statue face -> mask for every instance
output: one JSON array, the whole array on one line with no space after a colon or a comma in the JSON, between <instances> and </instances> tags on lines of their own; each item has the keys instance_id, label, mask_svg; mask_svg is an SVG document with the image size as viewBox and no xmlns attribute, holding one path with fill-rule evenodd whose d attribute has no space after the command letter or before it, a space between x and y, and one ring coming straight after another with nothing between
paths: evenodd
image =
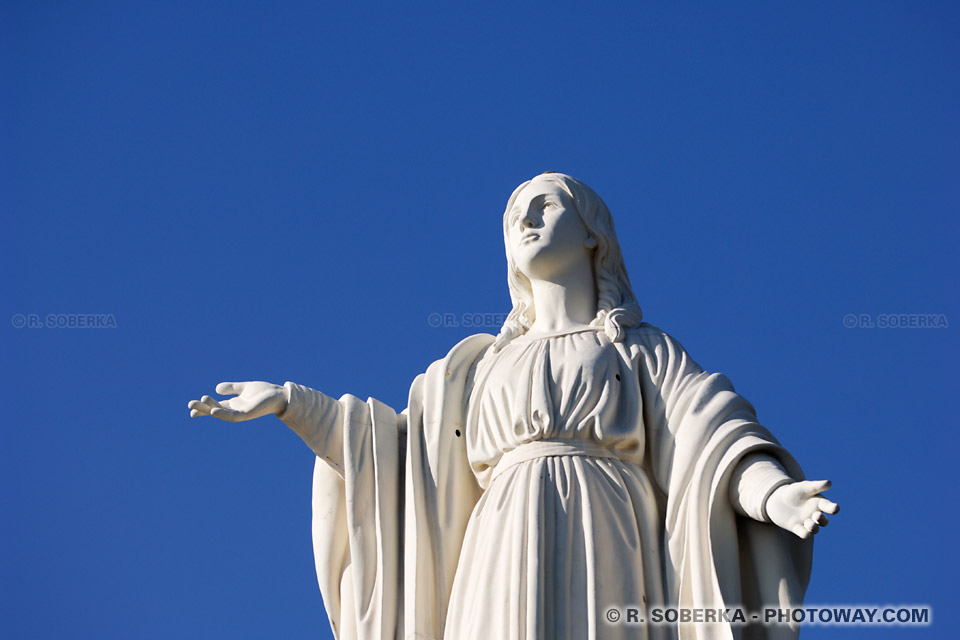
<instances>
[{"instance_id":1,"label":"statue face","mask_svg":"<svg viewBox=\"0 0 960 640\"><path fill-rule=\"evenodd\" d=\"M557 183L535 179L518 194L509 216L508 235L507 242L514 260L521 272L531 279L549 279L564 272L577 262L591 259L589 248L589 234L570 196Z\"/></svg>"}]
</instances>

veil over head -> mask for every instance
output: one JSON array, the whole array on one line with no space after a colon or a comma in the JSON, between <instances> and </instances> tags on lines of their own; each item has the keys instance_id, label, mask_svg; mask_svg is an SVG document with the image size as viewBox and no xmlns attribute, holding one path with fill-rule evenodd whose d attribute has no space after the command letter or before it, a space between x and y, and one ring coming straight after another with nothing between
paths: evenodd
<instances>
[{"instance_id":1,"label":"veil over head","mask_svg":"<svg viewBox=\"0 0 960 640\"><path fill-rule=\"evenodd\" d=\"M511 212L520 193L534 181L545 181L557 185L571 198L584 225L597 244L593 251L593 271L597 294L597 314L591 324L603 328L610 339L616 342L622 341L625 329L639 325L642 319L642 312L631 286L611 215L607 206L597 193L583 182L565 174L553 172L546 172L519 185L510 196L503 217L503 228L508 268L508 284L512 306L497 338L495 349L499 349L511 340L527 332L535 320L532 288L529 280L519 269L511 253L508 238Z\"/></svg>"}]
</instances>

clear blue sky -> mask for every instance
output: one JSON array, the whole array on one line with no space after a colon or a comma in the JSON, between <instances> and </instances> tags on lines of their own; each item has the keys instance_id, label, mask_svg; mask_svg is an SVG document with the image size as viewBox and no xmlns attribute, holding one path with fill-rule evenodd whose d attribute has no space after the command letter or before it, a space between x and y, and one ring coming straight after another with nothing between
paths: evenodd
<instances>
[{"instance_id":1,"label":"clear blue sky","mask_svg":"<svg viewBox=\"0 0 960 640\"><path fill-rule=\"evenodd\" d=\"M0 307L4 414L0 442L0 633L9 638L323 638L330 634L313 571L309 523L312 453L275 418L237 425L189 417L185 405L224 380L294 380L333 394L371 395L403 409L410 380L476 327L431 327L430 314L504 313L508 308L500 215L514 185L546 169L571 173L596 188L614 213L631 278L648 320L677 337L706 369L725 372L812 477L833 479L841 513L818 538L808 603L932 603L937 624L925 630L808 628L804 638L950 638L960 566L956 542L958 302L960 15L954 3L953 2L624 3L618 8L588 8L586 4L382 3L3 2L0 12ZM846 328L845 315L942 314L948 328ZM17 328L16 315L100 314L114 319L115 329Z\"/></svg>"}]
</instances>

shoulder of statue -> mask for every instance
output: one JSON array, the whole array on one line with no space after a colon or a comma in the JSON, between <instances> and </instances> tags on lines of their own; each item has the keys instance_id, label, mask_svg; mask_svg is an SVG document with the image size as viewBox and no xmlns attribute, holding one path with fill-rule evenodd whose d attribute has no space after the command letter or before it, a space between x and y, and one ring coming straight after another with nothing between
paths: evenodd
<instances>
[{"instance_id":1,"label":"shoulder of statue","mask_svg":"<svg viewBox=\"0 0 960 640\"><path fill-rule=\"evenodd\" d=\"M464 358L476 360L480 358L485 352L495 341L495 336L484 333L479 333L468 336L455 345L448 353L445 360L460 360Z\"/></svg>"},{"instance_id":2,"label":"shoulder of statue","mask_svg":"<svg viewBox=\"0 0 960 640\"><path fill-rule=\"evenodd\" d=\"M659 369L661 365L686 359L689 355L681 343L671 335L656 326L643 322L639 326L627 329L624 342L633 357L641 356L647 362L649 367Z\"/></svg>"},{"instance_id":3,"label":"shoulder of statue","mask_svg":"<svg viewBox=\"0 0 960 640\"><path fill-rule=\"evenodd\" d=\"M465 382L484 355L490 351L495 339L494 335L486 334L474 334L463 339L450 350L445 357L432 363L427 371L427 378L431 379L434 383L442 381L448 383Z\"/></svg>"},{"instance_id":4,"label":"shoulder of statue","mask_svg":"<svg viewBox=\"0 0 960 640\"><path fill-rule=\"evenodd\" d=\"M643 348L652 348L667 341L673 340L667 333L657 327L646 322L642 322L641 324L635 327L630 327L625 330L625 342L631 346L635 346Z\"/></svg>"}]
</instances>

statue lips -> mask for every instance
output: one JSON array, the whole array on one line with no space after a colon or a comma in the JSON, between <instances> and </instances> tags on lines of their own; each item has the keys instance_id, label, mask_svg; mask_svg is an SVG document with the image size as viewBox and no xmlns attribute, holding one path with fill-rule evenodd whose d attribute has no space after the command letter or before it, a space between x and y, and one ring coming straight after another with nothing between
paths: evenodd
<instances>
[{"instance_id":1,"label":"statue lips","mask_svg":"<svg viewBox=\"0 0 960 640\"><path fill-rule=\"evenodd\" d=\"M521 245L536 241L540 238L540 234L533 232L528 232L521 237L520 245Z\"/></svg>"}]
</instances>

